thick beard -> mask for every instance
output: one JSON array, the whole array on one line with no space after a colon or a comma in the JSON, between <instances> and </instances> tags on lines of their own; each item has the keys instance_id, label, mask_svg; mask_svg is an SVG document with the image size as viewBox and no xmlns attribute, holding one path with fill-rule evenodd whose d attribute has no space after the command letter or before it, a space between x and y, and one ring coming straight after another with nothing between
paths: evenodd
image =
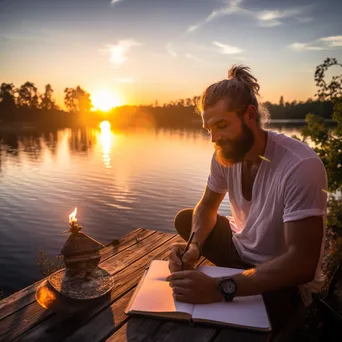
<instances>
[{"instance_id":1,"label":"thick beard","mask_svg":"<svg viewBox=\"0 0 342 342\"><path fill-rule=\"evenodd\" d=\"M253 145L255 140L252 132L248 126L241 119L242 125L242 132L241 136L233 140L221 140L217 143L215 143L215 157L219 164L226 167L230 167L242 161L247 153L249 152Z\"/></svg>"}]
</instances>

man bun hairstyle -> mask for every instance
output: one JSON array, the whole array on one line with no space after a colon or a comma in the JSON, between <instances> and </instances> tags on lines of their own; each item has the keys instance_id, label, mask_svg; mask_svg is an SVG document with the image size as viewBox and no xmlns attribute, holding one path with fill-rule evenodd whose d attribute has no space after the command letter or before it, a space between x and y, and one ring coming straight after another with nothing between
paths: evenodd
<instances>
[{"instance_id":1,"label":"man bun hairstyle","mask_svg":"<svg viewBox=\"0 0 342 342\"><path fill-rule=\"evenodd\" d=\"M236 87L245 87L245 89L249 89L249 91L254 93L254 95L260 96L259 93L260 87L258 83L257 84L257 79L251 74L250 69L248 66L238 65L233 65L229 71L228 72L228 80L234 81L237 82ZM250 95L253 96L253 94Z\"/></svg>"},{"instance_id":2,"label":"man bun hairstyle","mask_svg":"<svg viewBox=\"0 0 342 342\"><path fill-rule=\"evenodd\" d=\"M260 126L265 124L268 120L269 115L267 111L258 101L260 87L256 78L252 75L249 67L242 65L233 65L228 72L228 78L211 85L206 89L204 91L197 105L197 107L200 113L213 106L220 100L225 99L227 103L227 111L236 111L239 115L243 115L249 105L253 105L256 109L257 115L257 122Z\"/></svg>"}]
</instances>

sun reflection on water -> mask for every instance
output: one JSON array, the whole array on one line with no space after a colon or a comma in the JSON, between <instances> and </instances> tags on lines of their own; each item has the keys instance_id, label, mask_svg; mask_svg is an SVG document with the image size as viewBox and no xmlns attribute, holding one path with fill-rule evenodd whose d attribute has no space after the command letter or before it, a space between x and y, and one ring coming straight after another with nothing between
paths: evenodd
<instances>
[{"instance_id":1,"label":"sun reflection on water","mask_svg":"<svg viewBox=\"0 0 342 342\"><path fill-rule=\"evenodd\" d=\"M100 135L100 140L102 148L102 159L106 168L111 168L111 157L110 155L113 143L115 139L115 135L111 132L111 127L109 122L107 121L102 121L100 125L101 132Z\"/></svg>"}]
</instances>

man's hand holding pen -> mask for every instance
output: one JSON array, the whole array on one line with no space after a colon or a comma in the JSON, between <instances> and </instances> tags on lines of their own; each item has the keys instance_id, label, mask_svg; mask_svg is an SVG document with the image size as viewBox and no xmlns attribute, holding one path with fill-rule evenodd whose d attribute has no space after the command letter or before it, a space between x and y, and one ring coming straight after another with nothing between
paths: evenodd
<instances>
[{"instance_id":1,"label":"man's hand holding pen","mask_svg":"<svg viewBox=\"0 0 342 342\"><path fill-rule=\"evenodd\" d=\"M172 248L169 258L169 267L171 275L166 278L166 280L172 288L175 300L190 303L207 303L221 301L222 297L218 289L218 279L210 277L203 273L194 270L194 265L201 255L201 249L199 245L193 241L193 234L187 244L175 244Z\"/></svg>"},{"instance_id":2,"label":"man's hand holding pen","mask_svg":"<svg viewBox=\"0 0 342 342\"><path fill-rule=\"evenodd\" d=\"M169 268L171 273L183 270L193 270L194 266L200 255L200 252L198 248L195 244L190 244L188 249L183 255L184 249L185 251L186 244L180 243L173 245L169 258Z\"/></svg>"},{"instance_id":3,"label":"man's hand holding pen","mask_svg":"<svg viewBox=\"0 0 342 342\"><path fill-rule=\"evenodd\" d=\"M192 232L187 243L188 244L175 244L172 248L171 253L169 257L169 268L171 273L179 271L188 270L193 270L195 262L198 260L201 255L201 248L199 244L193 240L195 233L196 232Z\"/></svg>"}]
</instances>

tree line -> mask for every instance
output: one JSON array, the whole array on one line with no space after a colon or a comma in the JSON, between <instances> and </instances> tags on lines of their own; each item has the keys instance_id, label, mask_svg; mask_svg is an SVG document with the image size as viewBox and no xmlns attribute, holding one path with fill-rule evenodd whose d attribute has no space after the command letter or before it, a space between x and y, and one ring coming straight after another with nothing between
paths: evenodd
<instances>
[{"instance_id":1,"label":"tree line","mask_svg":"<svg viewBox=\"0 0 342 342\"><path fill-rule=\"evenodd\" d=\"M18 88L15 87L13 83L2 83L0 87L0 108L2 112L7 110L26 109L36 110L40 109L45 110L60 110L59 106L56 103L54 97L54 91L50 84L45 85L45 89L43 93L39 93L37 87L31 82L26 82ZM64 104L69 112L89 112L92 107L91 99L89 94L79 86L75 88L65 88Z\"/></svg>"},{"instance_id":2,"label":"tree line","mask_svg":"<svg viewBox=\"0 0 342 342\"><path fill-rule=\"evenodd\" d=\"M64 89L64 103L66 110L62 110L56 103L54 96L54 91L50 83L46 85L44 90L41 94L33 82L26 82L18 88L12 83L2 83L0 87L0 122L13 122L17 123L24 122L36 122L48 124L56 123L62 126L67 126L73 123L87 122L91 123L103 119L103 113L98 111L90 113L92 106L91 95L85 90L79 86L74 88L68 87ZM200 117L195 115L196 105L200 98L199 96L175 100L160 104L156 101L148 105L113 107L107 114L107 119L120 127L142 124L148 122L155 125L185 126L190 127L198 124ZM287 102L282 95L277 103L266 102L262 104L267 107L271 115L271 119L305 119L306 114L311 113L320 116L325 119L331 119L333 110L333 106L331 101L316 99L318 100L309 99L305 101L298 101Z\"/></svg>"}]
</instances>

